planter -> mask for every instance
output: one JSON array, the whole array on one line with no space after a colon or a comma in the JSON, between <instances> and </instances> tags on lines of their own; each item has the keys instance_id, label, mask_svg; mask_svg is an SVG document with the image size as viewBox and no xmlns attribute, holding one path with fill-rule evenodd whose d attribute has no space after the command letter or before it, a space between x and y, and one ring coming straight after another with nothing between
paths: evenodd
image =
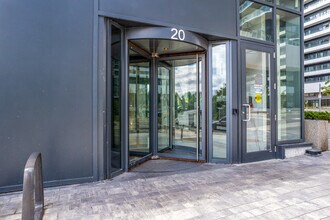
<instances>
[{"instance_id":1,"label":"planter","mask_svg":"<svg viewBox=\"0 0 330 220\"><path fill-rule=\"evenodd\" d=\"M323 151L329 150L328 149L328 121L326 120L305 120L305 136L306 142L309 142L313 143L314 147L315 147Z\"/></svg>"}]
</instances>

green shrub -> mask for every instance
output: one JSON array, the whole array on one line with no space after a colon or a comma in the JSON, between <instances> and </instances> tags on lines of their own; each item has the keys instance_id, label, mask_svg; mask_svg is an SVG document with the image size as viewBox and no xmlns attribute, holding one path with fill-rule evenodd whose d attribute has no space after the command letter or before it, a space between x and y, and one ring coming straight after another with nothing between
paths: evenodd
<instances>
[{"instance_id":1,"label":"green shrub","mask_svg":"<svg viewBox=\"0 0 330 220\"><path fill-rule=\"evenodd\" d=\"M330 121L330 113L328 112L323 112L309 111L305 111L304 114L305 115L305 119L320 120L326 120Z\"/></svg>"}]
</instances>

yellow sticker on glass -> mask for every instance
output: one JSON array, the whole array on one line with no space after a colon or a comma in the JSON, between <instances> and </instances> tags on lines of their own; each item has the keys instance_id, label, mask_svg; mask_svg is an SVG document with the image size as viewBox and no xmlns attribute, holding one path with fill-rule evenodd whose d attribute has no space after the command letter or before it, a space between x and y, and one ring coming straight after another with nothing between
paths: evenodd
<instances>
[{"instance_id":1,"label":"yellow sticker on glass","mask_svg":"<svg viewBox=\"0 0 330 220\"><path fill-rule=\"evenodd\" d=\"M259 103L262 101L262 95L260 94L256 94L255 96L255 100L258 104Z\"/></svg>"}]
</instances>

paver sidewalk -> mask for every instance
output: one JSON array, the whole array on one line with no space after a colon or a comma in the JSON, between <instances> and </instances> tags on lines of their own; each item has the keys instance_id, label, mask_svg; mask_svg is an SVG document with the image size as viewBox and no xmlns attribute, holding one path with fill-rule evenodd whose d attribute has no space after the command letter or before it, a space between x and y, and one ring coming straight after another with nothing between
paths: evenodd
<instances>
[{"instance_id":1,"label":"paver sidewalk","mask_svg":"<svg viewBox=\"0 0 330 220\"><path fill-rule=\"evenodd\" d=\"M100 182L45 189L45 219L208 219L301 219L330 219L330 152L326 152L320 157L302 156L284 160L273 160L249 164L231 165L220 165L204 164L181 170L176 173L172 172L152 173L132 172L126 173L114 179ZM21 210L21 193L13 193L0 195L0 219L19 219ZM166 162L160 160L148 162L145 166L158 166Z\"/></svg>"}]
</instances>

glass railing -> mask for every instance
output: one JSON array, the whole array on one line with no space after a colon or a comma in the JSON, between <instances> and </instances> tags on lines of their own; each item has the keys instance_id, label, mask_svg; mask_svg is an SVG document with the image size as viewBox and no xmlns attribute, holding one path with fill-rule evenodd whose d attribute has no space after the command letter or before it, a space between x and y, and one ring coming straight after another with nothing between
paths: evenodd
<instances>
[{"instance_id":1,"label":"glass railing","mask_svg":"<svg viewBox=\"0 0 330 220\"><path fill-rule=\"evenodd\" d=\"M319 38L311 41L305 42L305 49L308 49L309 48L318 46L330 43L330 36L324 36L326 37Z\"/></svg>"},{"instance_id":2,"label":"glass railing","mask_svg":"<svg viewBox=\"0 0 330 220\"><path fill-rule=\"evenodd\" d=\"M326 22L321 24L305 30L305 36L316 33L321 31L328 30L330 27L330 22L328 21Z\"/></svg>"},{"instance_id":3,"label":"glass railing","mask_svg":"<svg viewBox=\"0 0 330 220\"><path fill-rule=\"evenodd\" d=\"M329 57L330 55L330 50L326 50L324 51L318 52L305 55L305 61L308 60L316 59L318 58Z\"/></svg>"},{"instance_id":4,"label":"glass railing","mask_svg":"<svg viewBox=\"0 0 330 220\"><path fill-rule=\"evenodd\" d=\"M330 8L325 8L327 9L324 9L315 13L314 13L310 15L305 16L305 22L307 22L320 18L325 17L330 14Z\"/></svg>"},{"instance_id":5,"label":"glass railing","mask_svg":"<svg viewBox=\"0 0 330 220\"><path fill-rule=\"evenodd\" d=\"M321 76L307 77L305 79L305 83L314 83L321 82L325 82L329 80L330 80L330 75L325 75Z\"/></svg>"},{"instance_id":6,"label":"glass railing","mask_svg":"<svg viewBox=\"0 0 330 220\"><path fill-rule=\"evenodd\" d=\"M309 8L317 7L317 6L322 4L326 2L329 2L329 0L317 0L315 1L314 1L305 5L304 8L306 10L311 9Z\"/></svg>"},{"instance_id":7,"label":"glass railing","mask_svg":"<svg viewBox=\"0 0 330 220\"><path fill-rule=\"evenodd\" d=\"M305 68L305 72L319 71L321 70L330 69L330 63L322 63L324 64L319 64L307 66Z\"/></svg>"}]
</instances>

